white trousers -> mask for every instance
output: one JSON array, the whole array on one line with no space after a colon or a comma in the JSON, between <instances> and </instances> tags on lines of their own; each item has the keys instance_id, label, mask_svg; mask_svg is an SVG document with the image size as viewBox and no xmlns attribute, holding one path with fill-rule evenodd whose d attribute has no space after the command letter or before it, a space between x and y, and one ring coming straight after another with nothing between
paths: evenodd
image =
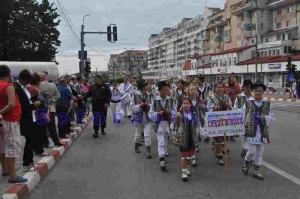
<instances>
[{"instance_id":1,"label":"white trousers","mask_svg":"<svg viewBox=\"0 0 300 199\"><path fill-rule=\"evenodd\" d=\"M139 143L141 139L143 131L144 133L145 146L151 146L151 127L152 127L151 123L147 123L145 124L137 124L136 126L136 130L134 140L135 143Z\"/></svg>"},{"instance_id":2,"label":"white trousers","mask_svg":"<svg viewBox=\"0 0 300 199\"><path fill-rule=\"evenodd\" d=\"M159 158L164 157L165 157L165 155L168 149L168 134L157 134L158 146L158 154Z\"/></svg>"},{"instance_id":3,"label":"white trousers","mask_svg":"<svg viewBox=\"0 0 300 199\"><path fill-rule=\"evenodd\" d=\"M132 116L132 111L130 105L130 103L125 103L127 104L122 103L121 105L124 112L124 116Z\"/></svg>"},{"instance_id":4,"label":"white trousers","mask_svg":"<svg viewBox=\"0 0 300 199\"><path fill-rule=\"evenodd\" d=\"M113 119L119 119L121 118L117 118L121 116L118 114L121 114L121 102L117 102L119 103L110 103L111 110Z\"/></svg>"},{"instance_id":5,"label":"white trousers","mask_svg":"<svg viewBox=\"0 0 300 199\"><path fill-rule=\"evenodd\" d=\"M262 158L264 150L264 145L262 144L247 144L248 151L247 152L246 157L245 155L245 160L250 161L254 160L254 164L257 165L261 165L262 161Z\"/></svg>"},{"instance_id":6,"label":"white trousers","mask_svg":"<svg viewBox=\"0 0 300 199\"><path fill-rule=\"evenodd\" d=\"M242 148L243 150L247 150L247 143L245 141L245 136L243 135L241 135Z\"/></svg>"}]
</instances>

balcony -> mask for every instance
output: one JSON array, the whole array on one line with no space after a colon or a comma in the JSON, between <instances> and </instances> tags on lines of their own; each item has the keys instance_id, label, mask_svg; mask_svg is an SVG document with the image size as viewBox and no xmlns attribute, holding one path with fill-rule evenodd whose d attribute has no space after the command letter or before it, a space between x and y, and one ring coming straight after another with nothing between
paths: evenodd
<instances>
[{"instance_id":1,"label":"balcony","mask_svg":"<svg viewBox=\"0 0 300 199\"><path fill-rule=\"evenodd\" d=\"M214 40L217 44L218 43L222 42L223 38L222 39L222 35L216 35Z\"/></svg>"},{"instance_id":2,"label":"balcony","mask_svg":"<svg viewBox=\"0 0 300 199\"><path fill-rule=\"evenodd\" d=\"M257 7L256 3L252 0L243 0L243 1L236 4L232 6L231 7L231 14L234 15L240 15L242 12L247 11L251 11L257 9Z\"/></svg>"},{"instance_id":3,"label":"balcony","mask_svg":"<svg viewBox=\"0 0 300 199\"><path fill-rule=\"evenodd\" d=\"M285 0L270 0L266 6L268 7L266 8L273 9L271 10L276 9L283 7L288 7L286 6L291 5L295 3L300 2L300 0L287 0L289 1Z\"/></svg>"}]
</instances>

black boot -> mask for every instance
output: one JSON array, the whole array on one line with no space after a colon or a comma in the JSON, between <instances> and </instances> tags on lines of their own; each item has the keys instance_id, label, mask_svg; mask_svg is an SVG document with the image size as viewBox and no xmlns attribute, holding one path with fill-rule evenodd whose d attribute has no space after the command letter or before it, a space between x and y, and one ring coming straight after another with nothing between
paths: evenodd
<instances>
[{"instance_id":1,"label":"black boot","mask_svg":"<svg viewBox=\"0 0 300 199\"><path fill-rule=\"evenodd\" d=\"M135 153L140 153L139 147L139 143L135 143L135 148L134 146Z\"/></svg>"},{"instance_id":2,"label":"black boot","mask_svg":"<svg viewBox=\"0 0 300 199\"><path fill-rule=\"evenodd\" d=\"M217 160L218 158L217 163L217 164L221 166L224 166L224 162L222 154L221 156L217 156Z\"/></svg>"},{"instance_id":3,"label":"black boot","mask_svg":"<svg viewBox=\"0 0 300 199\"><path fill-rule=\"evenodd\" d=\"M162 157L159 159L160 163L160 167L162 171L166 171L166 164L167 164L164 157Z\"/></svg>"},{"instance_id":4,"label":"black boot","mask_svg":"<svg viewBox=\"0 0 300 199\"><path fill-rule=\"evenodd\" d=\"M252 176L258 179L263 180L264 180L264 176L260 173L260 165L254 165L254 171L252 172Z\"/></svg>"},{"instance_id":5,"label":"black boot","mask_svg":"<svg viewBox=\"0 0 300 199\"><path fill-rule=\"evenodd\" d=\"M101 129L101 133L102 135L106 135L105 131L103 130L105 129Z\"/></svg>"},{"instance_id":6,"label":"black boot","mask_svg":"<svg viewBox=\"0 0 300 199\"><path fill-rule=\"evenodd\" d=\"M230 141L235 142L236 141L234 136L230 136Z\"/></svg>"},{"instance_id":7,"label":"black boot","mask_svg":"<svg viewBox=\"0 0 300 199\"><path fill-rule=\"evenodd\" d=\"M251 165L251 161L249 161L245 160L244 163L243 168L242 166L242 171L246 176L248 173L249 169Z\"/></svg>"},{"instance_id":8,"label":"black boot","mask_svg":"<svg viewBox=\"0 0 300 199\"><path fill-rule=\"evenodd\" d=\"M94 138L98 138L99 137L98 132L99 131L95 131L93 135Z\"/></svg>"},{"instance_id":9,"label":"black boot","mask_svg":"<svg viewBox=\"0 0 300 199\"><path fill-rule=\"evenodd\" d=\"M243 159L246 155L247 151L247 149L242 149L241 156Z\"/></svg>"},{"instance_id":10,"label":"black boot","mask_svg":"<svg viewBox=\"0 0 300 199\"><path fill-rule=\"evenodd\" d=\"M148 159L152 158L151 151L151 146L146 146L146 156Z\"/></svg>"}]
</instances>

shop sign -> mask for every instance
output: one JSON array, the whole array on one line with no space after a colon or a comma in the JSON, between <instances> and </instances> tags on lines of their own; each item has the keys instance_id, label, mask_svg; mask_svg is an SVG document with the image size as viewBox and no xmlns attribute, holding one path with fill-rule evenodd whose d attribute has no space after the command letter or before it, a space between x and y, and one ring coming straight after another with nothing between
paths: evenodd
<instances>
[{"instance_id":1,"label":"shop sign","mask_svg":"<svg viewBox=\"0 0 300 199\"><path fill-rule=\"evenodd\" d=\"M197 70L186 70L185 73L186 76L191 75L197 75Z\"/></svg>"},{"instance_id":2,"label":"shop sign","mask_svg":"<svg viewBox=\"0 0 300 199\"><path fill-rule=\"evenodd\" d=\"M271 69L280 69L281 68L281 64L268 64L268 68Z\"/></svg>"}]
</instances>

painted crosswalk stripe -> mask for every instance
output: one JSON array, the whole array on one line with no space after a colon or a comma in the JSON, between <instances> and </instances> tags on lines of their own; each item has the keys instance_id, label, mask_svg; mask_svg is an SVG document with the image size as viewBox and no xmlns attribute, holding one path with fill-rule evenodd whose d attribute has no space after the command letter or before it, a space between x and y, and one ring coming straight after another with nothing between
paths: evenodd
<instances>
[{"instance_id":1,"label":"painted crosswalk stripe","mask_svg":"<svg viewBox=\"0 0 300 199\"><path fill-rule=\"evenodd\" d=\"M262 165L263 165L276 173L282 176L291 181L300 186L300 179L280 169L276 167L271 164L268 163L264 161L262 161Z\"/></svg>"}]
</instances>

